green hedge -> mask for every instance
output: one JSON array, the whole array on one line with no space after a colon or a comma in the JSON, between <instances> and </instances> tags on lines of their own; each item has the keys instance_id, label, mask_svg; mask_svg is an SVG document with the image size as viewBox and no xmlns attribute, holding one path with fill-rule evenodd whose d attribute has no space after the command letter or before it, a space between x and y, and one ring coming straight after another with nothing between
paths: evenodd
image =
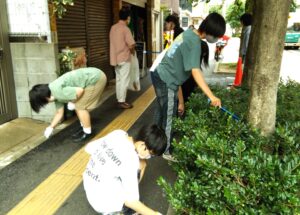
<instances>
[{"instance_id":1,"label":"green hedge","mask_svg":"<svg viewBox=\"0 0 300 215\"><path fill-rule=\"evenodd\" d=\"M167 196L169 201L177 214L294 214L300 211L300 137L300 85L290 81L286 85L280 84L278 94L278 115L276 131L273 136L266 138L260 136L258 131L250 129L244 119L247 112L248 91L240 89L230 91L220 88L213 89L222 100L223 105L229 110L237 114L242 120L236 121L216 108L210 107L205 96L199 92L192 96L187 106L187 114L184 120L176 119L174 124L175 134L178 142L174 141L174 155L179 162L171 163L178 176L176 182L171 185L164 178L160 178L159 182Z\"/></svg>"}]
</instances>

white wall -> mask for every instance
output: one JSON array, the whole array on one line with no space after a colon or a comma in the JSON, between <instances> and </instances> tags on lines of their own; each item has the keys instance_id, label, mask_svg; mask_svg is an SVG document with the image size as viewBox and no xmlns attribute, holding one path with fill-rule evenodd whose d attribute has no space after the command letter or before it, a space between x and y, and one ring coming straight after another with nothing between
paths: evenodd
<instances>
[{"instance_id":1,"label":"white wall","mask_svg":"<svg viewBox=\"0 0 300 215\"><path fill-rule=\"evenodd\" d=\"M9 27L10 34L19 35L33 35L50 36L50 28L49 19L48 4L47 0L6 0L7 4L8 11Z\"/></svg>"}]
</instances>

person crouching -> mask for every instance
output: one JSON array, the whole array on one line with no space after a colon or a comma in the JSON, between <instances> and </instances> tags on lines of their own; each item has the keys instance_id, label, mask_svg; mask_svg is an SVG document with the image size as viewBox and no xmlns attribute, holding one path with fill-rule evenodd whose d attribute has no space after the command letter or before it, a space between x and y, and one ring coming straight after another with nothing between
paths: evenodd
<instances>
[{"instance_id":1,"label":"person crouching","mask_svg":"<svg viewBox=\"0 0 300 215\"><path fill-rule=\"evenodd\" d=\"M83 184L86 195L88 201L95 211L102 214L127 214L129 208L135 211L139 214L156 215L160 213L151 209L142 203L139 199L139 182L142 178L145 170L146 164L145 160L155 156L161 155L165 150L167 146L167 139L164 130L155 125L142 126L135 139L122 130L115 130L105 136L90 143L86 146L85 151L90 155L90 159L83 174Z\"/></svg>"}]
</instances>

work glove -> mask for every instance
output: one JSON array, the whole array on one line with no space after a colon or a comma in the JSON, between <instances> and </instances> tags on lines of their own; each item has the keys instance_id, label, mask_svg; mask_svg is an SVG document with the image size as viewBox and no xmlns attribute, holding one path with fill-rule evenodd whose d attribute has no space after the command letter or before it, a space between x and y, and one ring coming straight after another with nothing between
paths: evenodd
<instances>
[{"instance_id":1,"label":"work glove","mask_svg":"<svg viewBox=\"0 0 300 215\"><path fill-rule=\"evenodd\" d=\"M75 110L75 104L72 102L68 102L67 106L68 110L72 111Z\"/></svg>"},{"instance_id":2,"label":"work glove","mask_svg":"<svg viewBox=\"0 0 300 215\"><path fill-rule=\"evenodd\" d=\"M52 133L53 132L53 128L50 126L46 128L44 132L44 136L47 138L49 138L49 137Z\"/></svg>"}]
</instances>

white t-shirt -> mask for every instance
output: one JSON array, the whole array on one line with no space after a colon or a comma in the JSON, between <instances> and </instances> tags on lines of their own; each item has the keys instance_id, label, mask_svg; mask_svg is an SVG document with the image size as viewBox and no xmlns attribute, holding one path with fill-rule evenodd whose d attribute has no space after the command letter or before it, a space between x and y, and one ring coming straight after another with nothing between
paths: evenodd
<instances>
[{"instance_id":1,"label":"white t-shirt","mask_svg":"<svg viewBox=\"0 0 300 215\"><path fill-rule=\"evenodd\" d=\"M150 72L154 72L156 68L160 63L165 55L165 54L167 50L167 48L165 49L157 56L152 65L150 68Z\"/></svg>"},{"instance_id":2,"label":"white t-shirt","mask_svg":"<svg viewBox=\"0 0 300 215\"><path fill-rule=\"evenodd\" d=\"M84 150L91 155L89 162L83 175L83 183L87 198L94 210L100 213L108 213L121 211L125 201L135 201L139 200L138 176L137 175L139 168L139 158L136 152L133 144L128 138L128 134L122 130L115 130L104 137L89 143Z\"/></svg>"}]
</instances>

